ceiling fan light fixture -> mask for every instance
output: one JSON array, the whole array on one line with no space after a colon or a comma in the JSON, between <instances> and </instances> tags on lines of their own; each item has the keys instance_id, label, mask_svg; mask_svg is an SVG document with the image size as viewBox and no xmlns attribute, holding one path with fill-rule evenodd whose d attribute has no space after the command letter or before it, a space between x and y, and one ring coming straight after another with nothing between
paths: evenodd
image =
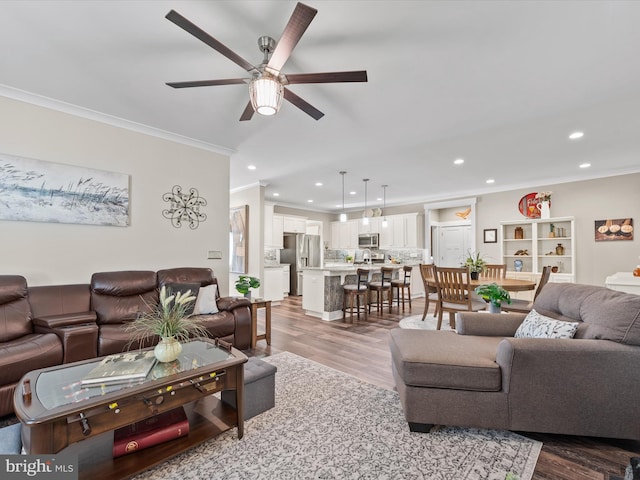
<instances>
[{"instance_id":1,"label":"ceiling fan light fixture","mask_svg":"<svg viewBox=\"0 0 640 480\"><path fill-rule=\"evenodd\" d=\"M284 87L276 78L264 72L262 75L251 80L249 85L251 104L256 113L267 116L275 115L280 109L284 95Z\"/></svg>"}]
</instances>

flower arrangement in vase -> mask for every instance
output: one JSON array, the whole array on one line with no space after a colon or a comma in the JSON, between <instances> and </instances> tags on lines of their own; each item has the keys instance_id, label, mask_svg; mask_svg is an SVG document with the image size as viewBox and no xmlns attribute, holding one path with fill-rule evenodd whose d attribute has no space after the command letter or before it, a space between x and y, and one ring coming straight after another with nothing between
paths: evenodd
<instances>
[{"instance_id":1,"label":"flower arrangement in vase","mask_svg":"<svg viewBox=\"0 0 640 480\"><path fill-rule=\"evenodd\" d=\"M484 300L489 302L489 312L494 313L499 313L501 310L501 306L502 302L511 303L509 292L495 283L480 285L475 290L476 293L481 296Z\"/></svg>"},{"instance_id":2,"label":"flower arrangement in vase","mask_svg":"<svg viewBox=\"0 0 640 480\"><path fill-rule=\"evenodd\" d=\"M550 190L545 192L540 192L536 193L535 198L538 202L536 206L540 212L540 218L546 219L550 218L550 213L551 197L552 193Z\"/></svg>"},{"instance_id":3,"label":"flower arrangement in vase","mask_svg":"<svg viewBox=\"0 0 640 480\"><path fill-rule=\"evenodd\" d=\"M160 341L153 350L155 355L159 362L170 362L176 359L182 350L181 342L186 342L190 337L207 336L207 331L200 323L188 313L191 303L197 298L189 291L172 294L170 287L162 286L159 295L159 302L155 305L149 307L149 311L141 314L138 318L126 326L126 331L133 333L129 346L136 341L140 342L149 336L156 335L160 337Z\"/></svg>"}]
</instances>

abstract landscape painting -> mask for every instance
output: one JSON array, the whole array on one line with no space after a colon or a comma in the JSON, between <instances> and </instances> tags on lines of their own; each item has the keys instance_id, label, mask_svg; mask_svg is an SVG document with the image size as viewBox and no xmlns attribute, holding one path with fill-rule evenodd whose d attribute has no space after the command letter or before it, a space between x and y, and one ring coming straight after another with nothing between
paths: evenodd
<instances>
[{"instance_id":1,"label":"abstract landscape painting","mask_svg":"<svg viewBox=\"0 0 640 480\"><path fill-rule=\"evenodd\" d=\"M129 175L0 154L0 220L28 221L123 226L129 225Z\"/></svg>"}]
</instances>

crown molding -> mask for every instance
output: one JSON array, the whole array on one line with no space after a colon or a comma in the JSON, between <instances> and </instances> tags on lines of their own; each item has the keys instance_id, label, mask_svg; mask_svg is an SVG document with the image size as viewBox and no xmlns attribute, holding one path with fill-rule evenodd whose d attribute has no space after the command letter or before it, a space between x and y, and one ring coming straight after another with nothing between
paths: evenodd
<instances>
[{"instance_id":1,"label":"crown molding","mask_svg":"<svg viewBox=\"0 0 640 480\"><path fill-rule=\"evenodd\" d=\"M209 143L121 118L36 94L0 84L0 96L53 110L116 127L136 132L204 150L229 156L235 153L233 149Z\"/></svg>"}]
</instances>

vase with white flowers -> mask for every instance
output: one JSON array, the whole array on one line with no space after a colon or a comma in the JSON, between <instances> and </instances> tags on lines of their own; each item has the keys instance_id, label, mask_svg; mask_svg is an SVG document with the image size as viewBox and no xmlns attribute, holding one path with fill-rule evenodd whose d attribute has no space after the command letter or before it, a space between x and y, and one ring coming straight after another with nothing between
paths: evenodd
<instances>
[{"instance_id":1,"label":"vase with white flowers","mask_svg":"<svg viewBox=\"0 0 640 480\"><path fill-rule=\"evenodd\" d=\"M141 342L146 338L153 335L159 336L160 340L153 351L159 362L170 362L176 360L182 349L181 343L192 337L207 337L207 332L200 322L189 313L191 302L196 301L196 296L192 295L190 290L173 294L170 289L163 285L159 294L159 302L155 305L149 306L149 311L141 314L137 319L127 325L126 330L134 335L129 343Z\"/></svg>"},{"instance_id":2,"label":"vase with white flowers","mask_svg":"<svg viewBox=\"0 0 640 480\"><path fill-rule=\"evenodd\" d=\"M549 219L551 216L550 212L551 198L552 193L550 190L545 192L540 192L536 193L535 198L538 202L536 206L540 212L540 218L545 219Z\"/></svg>"}]
</instances>

